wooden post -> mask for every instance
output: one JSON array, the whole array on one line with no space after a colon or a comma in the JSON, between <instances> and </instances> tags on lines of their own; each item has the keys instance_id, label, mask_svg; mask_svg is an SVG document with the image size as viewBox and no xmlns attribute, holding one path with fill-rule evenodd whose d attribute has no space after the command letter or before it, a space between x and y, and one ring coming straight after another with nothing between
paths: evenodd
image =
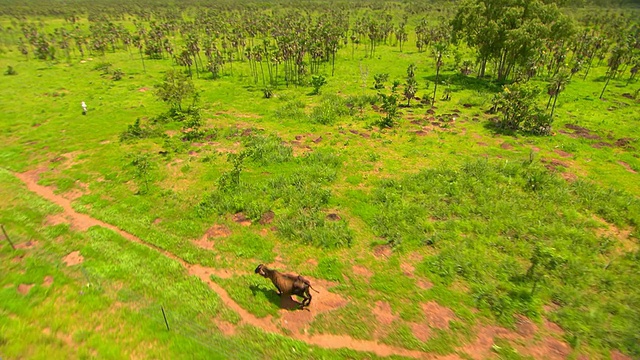
<instances>
[{"instance_id":1,"label":"wooden post","mask_svg":"<svg viewBox=\"0 0 640 360\"><path fill-rule=\"evenodd\" d=\"M11 241L5 229L3 224L0 224L0 228L1 228L4 235L4 236L11 246L14 251L16 250L15 246L14 245Z\"/></svg>"},{"instance_id":2,"label":"wooden post","mask_svg":"<svg viewBox=\"0 0 640 360\"><path fill-rule=\"evenodd\" d=\"M161 307L162 312L165 323L167 330L168 331L170 330L166 316L165 311L163 307Z\"/></svg>"}]
</instances>

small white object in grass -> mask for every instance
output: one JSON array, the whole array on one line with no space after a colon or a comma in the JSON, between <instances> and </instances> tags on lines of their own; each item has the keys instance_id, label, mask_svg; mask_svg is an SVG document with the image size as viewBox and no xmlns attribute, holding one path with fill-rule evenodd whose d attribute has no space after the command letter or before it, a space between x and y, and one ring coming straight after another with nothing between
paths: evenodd
<instances>
[{"instance_id":1,"label":"small white object in grass","mask_svg":"<svg viewBox=\"0 0 640 360\"><path fill-rule=\"evenodd\" d=\"M87 106L85 102L83 101L82 100L81 105L83 110L83 114L86 114L87 110Z\"/></svg>"}]
</instances>

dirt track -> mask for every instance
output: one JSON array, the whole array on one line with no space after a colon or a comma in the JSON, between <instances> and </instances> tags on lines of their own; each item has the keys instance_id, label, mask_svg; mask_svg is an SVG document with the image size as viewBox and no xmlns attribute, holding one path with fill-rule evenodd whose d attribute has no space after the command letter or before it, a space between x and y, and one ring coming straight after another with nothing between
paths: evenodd
<instances>
[{"instance_id":1,"label":"dirt track","mask_svg":"<svg viewBox=\"0 0 640 360\"><path fill-rule=\"evenodd\" d=\"M243 323L259 328L265 331L279 334L285 336L272 317L258 318L244 309L232 299L224 289L209 278L213 274L222 277L228 277L231 271L204 267L197 264L190 264L173 254L141 239L112 225L86 215L76 212L71 205L71 201L61 196L55 194L51 188L37 184L40 174L46 170L37 169L21 173L13 173L17 178L24 182L29 190L58 205L63 208L63 216L70 224L72 228L84 231L93 226L99 226L112 230L128 240L147 246L180 263L187 271L191 275L199 278L218 294L224 304L239 314ZM343 335L331 335L325 334L312 336L295 332L290 337L304 342L308 344L330 349L348 348L356 351L371 352L379 356L389 356L393 355L425 359L459 359L458 355L452 355L443 357L414 350L410 350L383 344L373 341L359 340ZM318 290L325 293L332 294L318 284Z\"/></svg>"}]
</instances>

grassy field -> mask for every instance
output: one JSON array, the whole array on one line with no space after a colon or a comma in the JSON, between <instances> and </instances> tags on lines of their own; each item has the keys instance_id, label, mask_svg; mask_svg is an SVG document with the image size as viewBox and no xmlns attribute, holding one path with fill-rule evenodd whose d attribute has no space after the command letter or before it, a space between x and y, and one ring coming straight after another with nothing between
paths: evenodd
<instances>
[{"instance_id":1,"label":"grassy field","mask_svg":"<svg viewBox=\"0 0 640 360\"><path fill-rule=\"evenodd\" d=\"M0 92L0 219L17 250L0 241L0 357L4 359L35 358L350 358L404 357L445 358L638 358L640 354L640 278L638 238L640 219L639 136L638 83L612 79L602 100L598 98L605 80L606 66L594 66L586 80L576 75L559 97L552 136L503 135L490 125L491 98L503 88L491 80L459 75L447 58L441 77L450 85L451 101L436 101L435 108L416 102L401 108L397 127L382 130L374 124L382 117L372 75L389 72L388 90L392 81L405 79L408 65L416 64L420 99L429 91L424 83L435 79L434 61L429 52L418 52L411 39L403 50L382 44L371 59L362 44L352 53L351 44L338 52L334 77L329 63L320 67L328 82L316 96L310 86L277 86L269 100L251 78L247 62L237 62L217 80L194 77L205 136L187 141L188 125L165 117L169 109L154 93L168 69L181 69L169 60L145 60L145 72L139 59L122 50L54 62L26 59L11 45L0 50L0 70L12 65L18 75L2 77ZM284 311L271 283L252 272L260 262L307 276L319 290L308 311ZM246 153L237 185L225 188L219 180L233 173L233 158ZM120 141L137 119L146 136ZM98 68L106 62L126 75L117 82ZM547 79L541 76L530 81L544 88ZM61 20L45 20L48 28L60 26ZM88 114L83 117L80 102L88 103ZM148 165L141 173L138 160Z\"/></svg>"}]
</instances>

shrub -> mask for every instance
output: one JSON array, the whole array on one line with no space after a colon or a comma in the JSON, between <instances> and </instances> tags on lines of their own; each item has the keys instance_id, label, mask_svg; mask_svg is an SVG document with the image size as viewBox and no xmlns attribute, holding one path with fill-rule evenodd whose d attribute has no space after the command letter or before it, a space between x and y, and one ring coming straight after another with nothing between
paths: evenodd
<instances>
[{"instance_id":1,"label":"shrub","mask_svg":"<svg viewBox=\"0 0 640 360\"><path fill-rule=\"evenodd\" d=\"M379 74L375 74L374 77L374 89L384 89L384 82L388 81L389 75L388 73L381 73Z\"/></svg>"},{"instance_id":2,"label":"shrub","mask_svg":"<svg viewBox=\"0 0 640 360\"><path fill-rule=\"evenodd\" d=\"M540 93L540 89L530 84L522 84L516 83L511 88L505 87L501 93L494 98L492 109L502 114L502 116L495 124L500 131L511 132L522 131L528 133L540 135L548 135L551 131L551 117L544 114L542 110L537 104L537 98Z\"/></svg>"},{"instance_id":3,"label":"shrub","mask_svg":"<svg viewBox=\"0 0 640 360\"><path fill-rule=\"evenodd\" d=\"M322 75L314 75L313 77L312 75L311 85L312 85L314 89L312 93L313 95L317 95L320 94L320 88L327 83L326 78Z\"/></svg>"},{"instance_id":4,"label":"shrub","mask_svg":"<svg viewBox=\"0 0 640 360\"><path fill-rule=\"evenodd\" d=\"M112 76L112 80L117 81L121 80L125 75L125 74L121 69L117 69L113 71Z\"/></svg>"},{"instance_id":5,"label":"shrub","mask_svg":"<svg viewBox=\"0 0 640 360\"><path fill-rule=\"evenodd\" d=\"M16 70L11 66L7 66L7 70L5 71L4 75L11 76L16 75L18 74Z\"/></svg>"}]
</instances>

